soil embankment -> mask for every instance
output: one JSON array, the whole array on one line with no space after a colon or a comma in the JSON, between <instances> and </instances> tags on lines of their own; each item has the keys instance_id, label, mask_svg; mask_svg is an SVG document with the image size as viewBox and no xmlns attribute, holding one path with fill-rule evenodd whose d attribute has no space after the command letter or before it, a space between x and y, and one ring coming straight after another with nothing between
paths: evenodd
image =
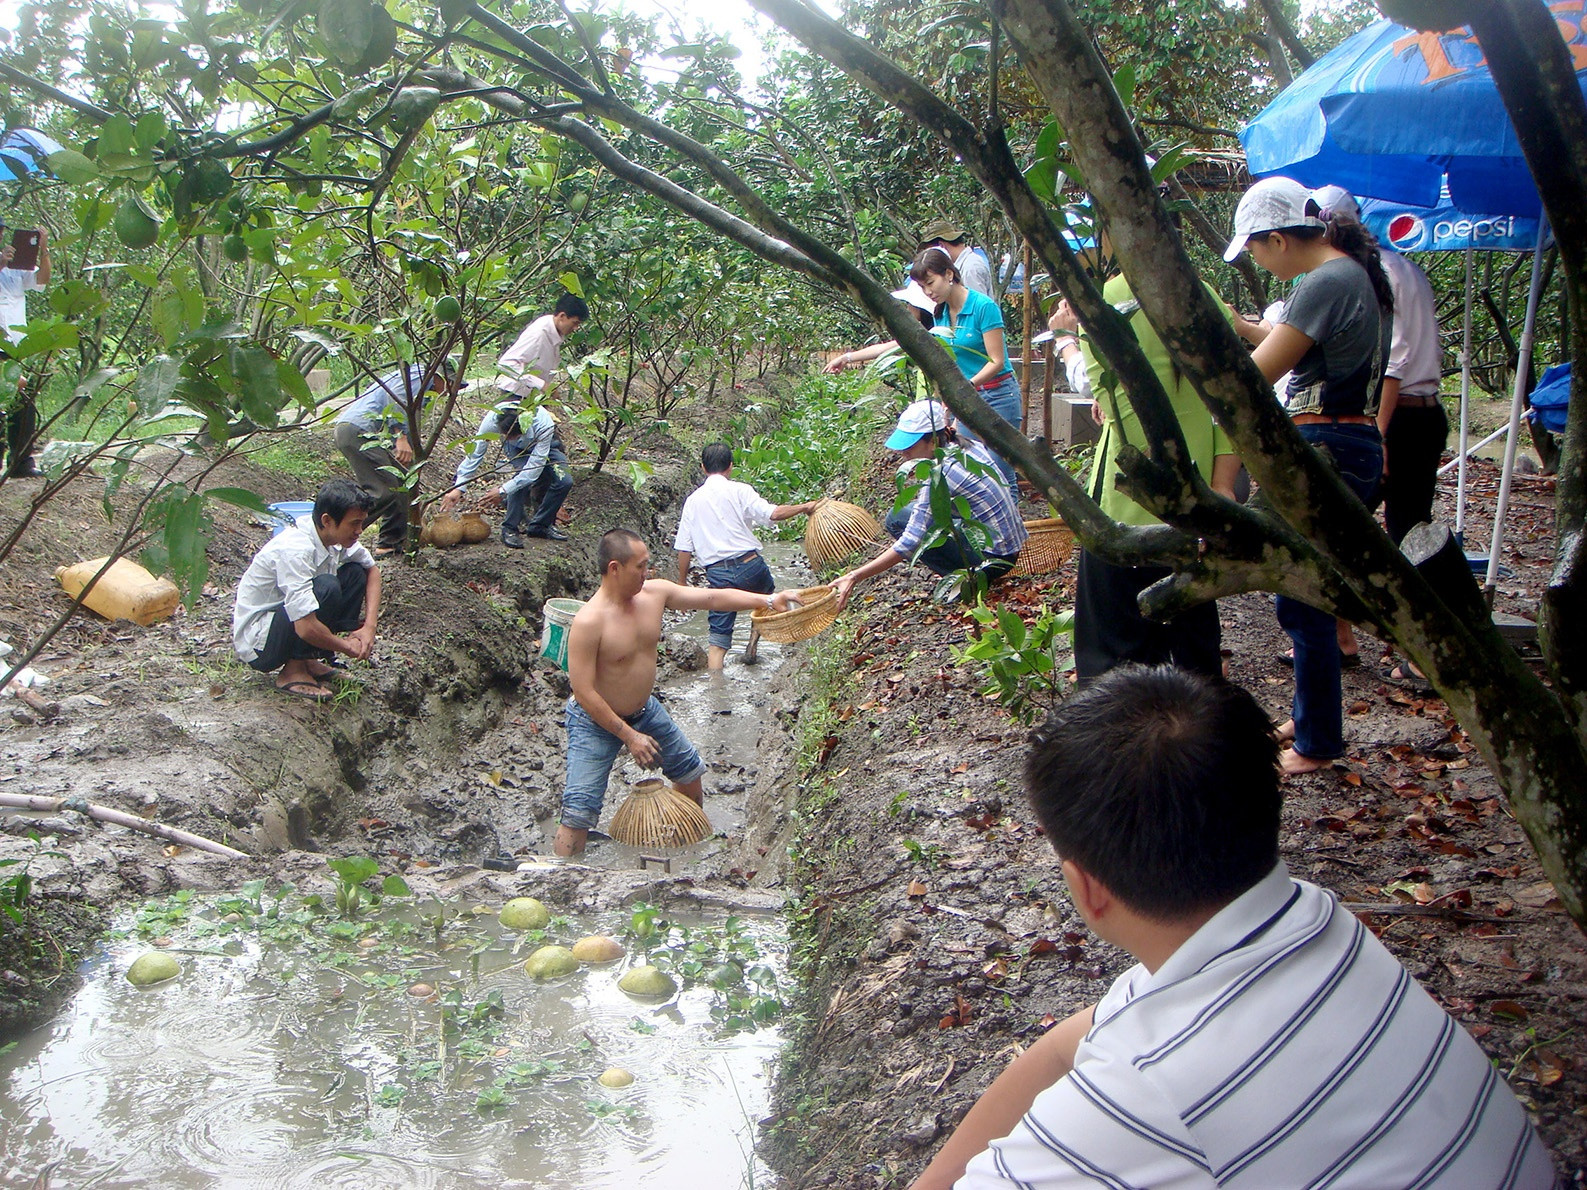
<instances>
[{"instance_id":1,"label":"soil embankment","mask_svg":"<svg viewBox=\"0 0 1587 1190\"><path fill-rule=\"evenodd\" d=\"M949 648L968 639L968 617L930 602L920 578L891 572L860 593L835 630L819 642L801 732L790 886L795 899L794 962L804 997L775 1101L769 1157L788 1187L890 1188L908 1184L996 1073L1055 1021L1098 999L1129 960L1091 935L1070 908L1050 847L1038 832L1020 789L1025 732L977 692L972 674L951 662ZM1587 988L1587 945L1556 902L1494 782L1441 702L1386 683L1377 671L1379 643L1362 636L1363 667L1345 673L1348 757L1339 767L1287 781L1281 848L1292 873L1330 889L1356 910L1448 1011L1477 1038L1532 1114L1571 1185L1587 1184L1587 1041L1580 1029ZM1292 684L1275 657L1288 643L1276 627L1269 598L1252 595L1221 605L1232 675L1284 719ZM1534 612L1551 545L1542 480L1520 494L1500 610ZM1045 598L1068 604L1073 562L1055 585L1006 584L1000 597L1030 612ZM1491 509L1492 468L1484 469L1475 499ZM1473 540L1489 529L1474 509Z\"/></svg>"}]
</instances>

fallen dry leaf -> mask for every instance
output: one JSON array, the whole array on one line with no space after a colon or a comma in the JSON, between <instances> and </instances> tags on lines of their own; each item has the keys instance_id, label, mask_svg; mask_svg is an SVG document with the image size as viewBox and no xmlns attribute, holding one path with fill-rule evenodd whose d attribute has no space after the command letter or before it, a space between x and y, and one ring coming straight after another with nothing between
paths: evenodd
<instances>
[{"instance_id":1,"label":"fallen dry leaf","mask_svg":"<svg viewBox=\"0 0 1587 1190\"><path fill-rule=\"evenodd\" d=\"M927 895L928 890L926 885L922 882L918 880L912 880L908 886L907 893L908 897L922 897Z\"/></svg>"}]
</instances>

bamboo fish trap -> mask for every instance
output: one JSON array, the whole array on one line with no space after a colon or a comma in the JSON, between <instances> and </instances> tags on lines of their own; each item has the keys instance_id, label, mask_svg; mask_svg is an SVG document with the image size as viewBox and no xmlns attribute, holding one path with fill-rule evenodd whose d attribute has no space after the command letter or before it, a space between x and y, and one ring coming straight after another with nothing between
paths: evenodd
<instances>
[{"instance_id":1,"label":"bamboo fish trap","mask_svg":"<svg viewBox=\"0 0 1587 1190\"><path fill-rule=\"evenodd\" d=\"M1009 574L1011 578L1045 574L1058 570L1068 561L1074 546L1074 533L1059 517L1024 521L1028 536Z\"/></svg>"},{"instance_id":2,"label":"bamboo fish trap","mask_svg":"<svg viewBox=\"0 0 1587 1190\"><path fill-rule=\"evenodd\" d=\"M702 841L712 833L710 823L700 806L665 781L647 777L635 783L626 799L613 816L609 829L612 838L623 844L636 847L665 847L684 846Z\"/></svg>"},{"instance_id":3,"label":"bamboo fish trap","mask_svg":"<svg viewBox=\"0 0 1587 1190\"><path fill-rule=\"evenodd\" d=\"M811 638L824 631L833 623L838 613L836 593L831 585L822 585L797 591L793 595L800 605L785 612L755 611L751 614L752 624L761 636L776 643L791 643Z\"/></svg>"},{"instance_id":4,"label":"bamboo fish trap","mask_svg":"<svg viewBox=\"0 0 1587 1190\"><path fill-rule=\"evenodd\" d=\"M817 569L833 568L857 554L870 551L882 541L882 529L876 519L861 506L826 498L809 515L804 540L806 554Z\"/></svg>"}]
</instances>

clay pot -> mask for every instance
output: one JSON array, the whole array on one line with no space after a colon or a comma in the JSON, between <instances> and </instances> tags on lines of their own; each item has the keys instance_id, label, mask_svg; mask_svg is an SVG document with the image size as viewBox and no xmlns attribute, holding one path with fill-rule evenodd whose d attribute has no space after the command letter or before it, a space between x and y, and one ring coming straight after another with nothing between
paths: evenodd
<instances>
[{"instance_id":1,"label":"clay pot","mask_svg":"<svg viewBox=\"0 0 1587 1190\"><path fill-rule=\"evenodd\" d=\"M460 518L463 542L472 544L488 540L491 535L491 529L489 525L479 513L475 512L464 513Z\"/></svg>"},{"instance_id":2,"label":"clay pot","mask_svg":"<svg viewBox=\"0 0 1587 1190\"><path fill-rule=\"evenodd\" d=\"M429 523L430 542L439 548L448 549L454 547L463 539L463 523L455 516L438 516Z\"/></svg>"}]
</instances>

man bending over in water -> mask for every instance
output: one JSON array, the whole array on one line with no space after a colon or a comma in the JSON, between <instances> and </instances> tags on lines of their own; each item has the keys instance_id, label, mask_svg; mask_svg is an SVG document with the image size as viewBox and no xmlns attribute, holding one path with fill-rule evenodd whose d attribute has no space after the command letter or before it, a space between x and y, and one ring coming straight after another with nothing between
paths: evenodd
<instances>
[{"instance_id":1,"label":"man bending over in water","mask_svg":"<svg viewBox=\"0 0 1587 1190\"><path fill-rule=\"evenodd\" d=\"M614 529L602 536L597 556L602 579L598 590L573 619L568 638L568 667L573 692L566 709L568 756L561 820L554 844L555 854L568 857L583 852L588 833L599 820L610 772L619 751L625 745L641 767L659 767L675 787L702 805L704 762L652 693L657 673L657 653L664 609L725 611L786 610L793 604L791 591L767 595L728 588L712 589L691 588L661 579L648 579L650 554L641 537L626 529Z\"/></svg>"}]
</instances>

